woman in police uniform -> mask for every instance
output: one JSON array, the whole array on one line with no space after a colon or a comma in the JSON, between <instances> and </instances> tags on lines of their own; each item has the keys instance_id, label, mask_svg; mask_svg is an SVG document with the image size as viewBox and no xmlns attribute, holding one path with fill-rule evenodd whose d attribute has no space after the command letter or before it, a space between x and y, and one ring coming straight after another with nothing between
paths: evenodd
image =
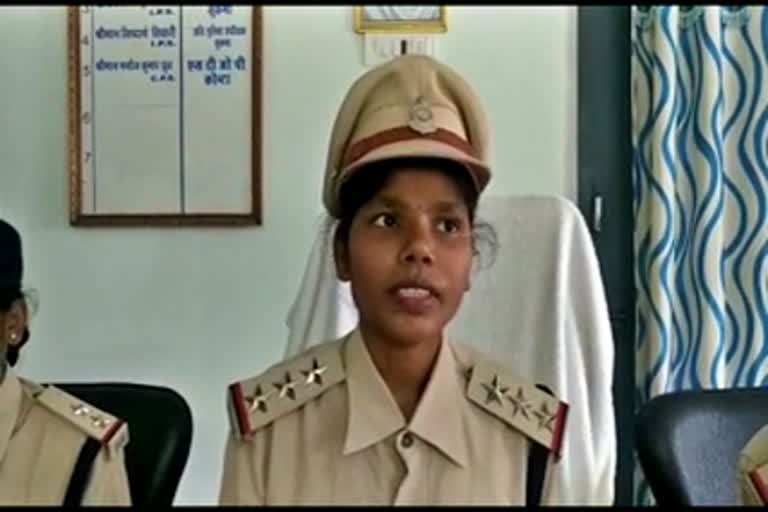
<instances>
[{"instance_id":1,"label":"woman in police uniform","mask_svg":"<svg viewBox=\"0 0 768 512\"><path fill-rule=\"evenodd\" d=\"M334 249L338 278L349 281L360 319L358 327L345 338L321 344L252 378L231 384L227 392L232 429L226 448L220 498L221 504L493 504L558 503L558 491L547 476L558 469L559 448L566 426L567 404L468 348L443 338L444 327L454 316L467 289L477 240L476 205L492 174L487 159L488 129L484 111L470 86L452 70L430 58L405 55L371 70L352 85L339 111L331 137L323 197L327 211L334 220Z\"/></svg>"},{"instance_id":2,"label":"woman in police uniform","mask_svg":"<svg viewBox=\"0 0 768 512\"><path fill-rule=\"evenodd\" d=\"M22 252L20 235L12 226L0 219L0 505L130 505L130 493L124 462L124 446L127 441L127 426L118 419L52 386L42 386L17 376L13 369L22 347L28 340L27 309L22 291Z\"/></svg>"}]
</instances>

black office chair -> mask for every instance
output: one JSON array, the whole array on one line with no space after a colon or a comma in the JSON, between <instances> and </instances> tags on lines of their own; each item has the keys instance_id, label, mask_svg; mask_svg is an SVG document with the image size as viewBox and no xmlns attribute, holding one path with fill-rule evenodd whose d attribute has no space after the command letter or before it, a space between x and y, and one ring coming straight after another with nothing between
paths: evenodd
<instances>
[{"instance_id":1,"label":"black office chair","mask_svg":"<svg viewBox=\"0 0 768 512\"><path fill-rule=\"evenodd\" d=\"M139 384L119 383L59 383L53 385L123 420L128 424L130 441L126 448L126 468L129 480L132 502L134 506L150 505L171 506L188 459L192 436L192 416L190 408L184 398L174 390L168 388Z\"/></svg>"},{"instance_id":2,"label":"black office chair","mask_svg":"<svg viewBox=\"0 0 768 512\"><path fill-rule=\"evenodd\" d=\"M636 433L638 458L644 474L658 505L700 506L705 505L740 505L737 465L739 453L752 436L763 426L768 424L768 389L754 388L675 392L655 397L642 406L638 416Z\"/></svg>"}]
</instances>

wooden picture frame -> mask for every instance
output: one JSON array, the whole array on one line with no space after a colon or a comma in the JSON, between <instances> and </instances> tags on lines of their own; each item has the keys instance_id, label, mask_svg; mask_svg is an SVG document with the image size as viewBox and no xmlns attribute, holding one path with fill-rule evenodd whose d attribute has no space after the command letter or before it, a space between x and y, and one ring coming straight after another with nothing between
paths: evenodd
<instances>
[{"instance_id":1,"label":"wooden picture frame","mask_svg":"<svg viewBox=\"0 0 768 512\"><path fill-rule=\"evenodd\" d=\"M447 32L446 7L434 5L422 6L412 6L408 5L396 6L382 5L378 6L354 6L354 26L357 33L364 34L439 33Z\"/></svg>"},{"instance_id":2,"label":"wooden picture frame","mask_svg":"<svg viewBox=\"0 0 768 512\"><path fill-rule=\"evenodd\" d=\"M241 226L262 224L262 6L176 6L165 9L153 6L69 6L68 15L69 217L71 226ZM157 123L160 113L143 123L143 113L172 107L140 101L142 90L147 98L161 93L169 97L177 92L178 127L162 131L158 126L170 126L172 121ZM152 161L152 154L169 155L177 150L153 141L153 137L178 142L178 181L170 186L177 168ZM135 21L140 14L130 10L145 9L152 18L135 30L120 28L119 15ZM97 206L97 179L111 184L104 198ZM166 51L179 51L175 66L155 57ZM91 55L111 55L118 60L81 58L89 42ZM96 73L115 72L100 83L115 85L98 89ZM103 23L96 28L97 9L125 9L102 14ZM152 184L167 184L167 198L162 198ZM237 59L227 54L227 47L241 50ZM118 51L120 43L139 52L135 59L128 49ZM208 59L190 59L197 47L197 56L207 52ZM206 24L202 21L201 7L211 16ZM99 100L110 94L124 102ZM146 169L147 162L159 169L155 175ZM146 208L137 204L153 195ZM98 175L96 165L110 170ZM107 48L99 53L97 39ZM138 35L146 38L139 42L129 39ZM169 82L149 85L150 79ZM240 26L230 20L247 20ZM104 138L103 148L95 141ZM159 21L161 13L165 16L164 24ZM156 60L140 60L148 55Z\"/></svg>"}]
</instances>

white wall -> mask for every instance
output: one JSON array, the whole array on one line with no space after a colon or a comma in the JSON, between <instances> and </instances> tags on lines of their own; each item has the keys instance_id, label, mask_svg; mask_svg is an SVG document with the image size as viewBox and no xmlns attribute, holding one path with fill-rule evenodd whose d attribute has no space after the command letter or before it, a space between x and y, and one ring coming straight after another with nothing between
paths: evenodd
<instances>
[{"instance_id":1,"label":"white wall","mask_svg":"<svg viewBox=\"0 0 768 512\"><path fill-rule=\"evenodd\" d=\"M330 124L348 84L363 71L361 40L352 30L351 7L266 7L264 13L264 176L265 226L251 229L72 229L67 220L66 21L64 7L0 8L0 180L0 215L17 225L24 235L28 285L39 289L41 304L19 371L38 380L127 380L172 386L186 396L194 412L195 431L191 457L178 494L178 504L212 504L216 498L227 422L224 406L225 385L231 381L253 374L281 357L286 337L285 317L297 287L311 240L319 225L321 182ZM492 121L496 173L490 189L492 193L552 193L575 196L575 7L460 7L449 8L449 32L439 42L439 56L467 76L485 100Z\"/></svg>"}]
</instances>

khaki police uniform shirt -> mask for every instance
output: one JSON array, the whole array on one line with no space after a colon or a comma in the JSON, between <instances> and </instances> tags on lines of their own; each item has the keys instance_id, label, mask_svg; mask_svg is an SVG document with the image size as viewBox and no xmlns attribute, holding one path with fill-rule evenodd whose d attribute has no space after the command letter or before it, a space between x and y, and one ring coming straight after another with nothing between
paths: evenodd
<instances>
[{"instance_id":1,"label":"khaki police uniform shirt","mask_svg":"<svg viewBox=\"0 0 768 512\"><path fill-rule=\"evenodd\" d=\"M409 505L444 504L524 504L527 460L531 435L554 448L560 442L567 406L484 360L470 348L444 342L428 384L411 421L407 423L371 359L358 331L354 331L348 338L320 345L285 363L278 364L258 377L230 385L230 417L234 428L226 448L219 502L224 505L330 504ZM546 504L553 494L545 483L541 502Z\"/></svg>"},{"instance_id":2,"label":"khaki police uniform shirt","mask_svg":"<svg viewBox=\"0 0 768 512\"><path fill-rule=\"evenodd\" d=\"M739 476L739 486L743 505L764 506L768 503L768 424L753 435L740 453L738 464Z\"/></svg>"},{"instance_id":3,"label":"khaki police uniform shirt","mask_svg":"<svg viewBox=\"0 0 768 512\"><path fill-rule=\"evenodd\" d=\"M0 505L50 505L57 506L62 504L80 451L88 437L93 437L104 444L95 459L89 482L83 497L83 503L87 505L130 505L130 492L125 468L123 447L127 441L127 427L115 418L51 386L45 388L18 378L10 369L0 387Z\"/></svg>"}]
</instances>

